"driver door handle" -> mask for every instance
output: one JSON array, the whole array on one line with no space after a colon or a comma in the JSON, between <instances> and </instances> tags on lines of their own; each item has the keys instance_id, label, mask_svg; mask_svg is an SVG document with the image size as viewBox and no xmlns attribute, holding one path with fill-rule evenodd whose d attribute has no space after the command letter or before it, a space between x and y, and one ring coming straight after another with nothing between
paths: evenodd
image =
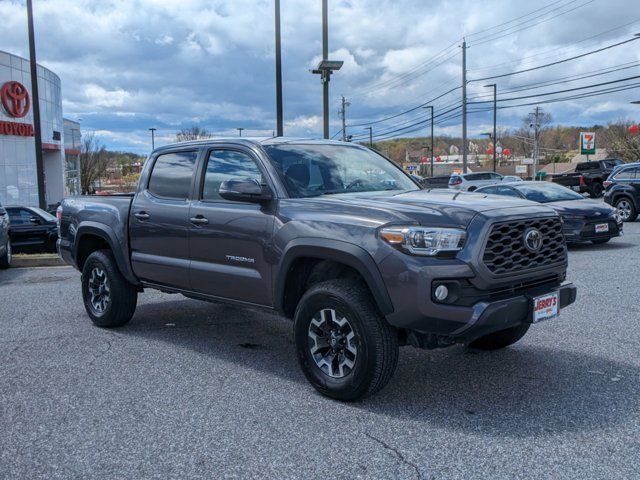
<instances>
[{"instance_id":1,"label":"driver door handle","mask_svg":"<svg viewBox=\"0 0 640 480\"><path fill-rule=\"evenodd\" d=\"M140 220L148 220L150 217L150 215L143 211L142 211L134 214L135 217Z\"/></svg>"},{"instance_id":2,"label":"driver door handle","mask_svg":"<svg viewBox=\"0 0 640 480\"><path fill-rule=\"evenodd\" d=\"M197 226L201 225L205 225L209 223L208 219L201 215L196 215L198 216L192 217L190 218L190 222L195 225Z\"/></svg>"}]
</instances>

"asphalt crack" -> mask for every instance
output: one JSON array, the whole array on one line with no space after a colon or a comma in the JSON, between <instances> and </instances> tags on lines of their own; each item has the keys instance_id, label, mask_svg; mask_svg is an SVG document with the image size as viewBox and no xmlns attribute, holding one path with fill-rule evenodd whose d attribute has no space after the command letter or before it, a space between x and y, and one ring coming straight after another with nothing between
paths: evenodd
<instances>
[{"instance_id":1,"label":"asphalt crack","mask_svg":"<svg viewBox=\"0 0 640 480\"><path fill-rule=\"evenodd\" d=\"M397 459L402 463L413 469L415 471L417 478L421 480L423 478L419 468L416 464L406 459L400 450L388 444L382 440L364 431L364 435L377 443L390 452L392 452Z\"/></svg>"}]
</instances>

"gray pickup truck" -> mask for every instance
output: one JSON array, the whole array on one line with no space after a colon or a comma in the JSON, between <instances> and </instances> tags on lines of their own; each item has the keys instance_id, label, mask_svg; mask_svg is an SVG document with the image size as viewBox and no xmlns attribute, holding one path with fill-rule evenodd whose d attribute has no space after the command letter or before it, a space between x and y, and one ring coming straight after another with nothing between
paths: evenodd
<instances>
[{"instance_id":1,"label":"gray pickup truck","mask_svg":"<svg viewBox=\"0 0 640 480\"><path fill-rule=\"evenodd\" d=\"M66 198L58 211L60 230L58 246L61 257L82 272L81 285L86 312L95 324L102 327L124 326L134 315L138 294L148 287L189 297L275 311L294 320L294 336L300 366L311 384L324 395L343 400L354 400L381 390L390 379L397 365L399 345L434 348L462 343L478 349L499 349L519 341L533 323L556 317L560 310L576 300L576 288L565 281L567 255L560 218L553 210L528 201L443 190L427 192L387 158L362 146L339 142L276 138L260 140L238 138L181 143L156 149L146 162L134 196L89 196Z\"/></svg>"}]
</instances>

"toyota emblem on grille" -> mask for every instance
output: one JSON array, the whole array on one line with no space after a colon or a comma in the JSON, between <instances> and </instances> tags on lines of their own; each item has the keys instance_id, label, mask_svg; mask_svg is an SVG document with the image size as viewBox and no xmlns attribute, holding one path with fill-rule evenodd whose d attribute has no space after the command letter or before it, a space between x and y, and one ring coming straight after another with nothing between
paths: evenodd
<instances>
[{"instance_id":1,"label":"toyota emblem on grille","mask_svg":"<svg viewBox=\"0 0 640 480\"><path fill-rule=\"evenodd\" d=\"M542 245L542 234L538 229L534 228L528 228L524 233L523 237L523 241L524 245L530 252L535 253L539 251Z\"/></svg>"}]
</instances>

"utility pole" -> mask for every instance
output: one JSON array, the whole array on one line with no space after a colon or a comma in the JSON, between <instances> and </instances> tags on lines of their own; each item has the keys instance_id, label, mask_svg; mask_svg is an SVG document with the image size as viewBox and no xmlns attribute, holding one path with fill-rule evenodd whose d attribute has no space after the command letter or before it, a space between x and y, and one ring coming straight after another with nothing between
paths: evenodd
<instances>
[{"instance_id":1,"label":"utility pole","mask_svg":"<svg viewBox=\"0 0 640 480\"><path fill-rule=\"evenodd\" d=\"M534 142L533 175L533 180L536 180L537 169L538 157L538 149L539 123L539 117L541 109L537 106L535 109L534 132Z\"/></svg>"},{"instance_id":2,"label":"utility pole","mask_svg":"<svg viewBox=\"0 0 640 480\"><path fill-rule=\"evenodd\" d=\"M152 150L152 151L155 150L155 131L158 129L154 128L149 128L149 129L151 132Z\"/></svg>"},{"instance_id":3,"label":"utility pole","mask_svg":"<svg viewBox=\"0 0 640 480\"><path fill-rule=\"evenodd\" d=\"M323 134L325 139L329 139L329 83L331 74L335 71L339 70L343 65L343 61L334 61L328 60L328 0L322 0L322 60L316 69L312 70L312 73L320 75L323 88Z\"/></svg>"},{"instance_id":4,"label":"utility pole","mask_svg":"<svg viewBox=\"0 0 640 480\"><path fill-rule=\"evenodd\" d=\"M340 113L342 125L342 141L347 141L346 124L346 107L350 105L350 102L347 101L344 96L341 96L341 109L339 113Z\"/></svg>"},{"instance_id":5,"label":"utility pole","mask_svg":"<svg viewBox=\"0 0 640 480\"><path fill-rule=\"evenodd\" d=\"M30 71L32 92L31 93L31 102L33 114L33 124L35 141L36 167L39 208L47 210L46 190L43 155L39 97L37 67L33 13L32 0L27 0L26 4L27 8L28 32L30 60Z\"/></svg>"},{"instance_id":6,"label":"utility pole","mask_svg":"<svg viewBox=\"0 0 640 480\"><path fill-rule=\"evenodd\" d=\"M497 106L497 84L489 84L484 87L493 87L493 171L496 172L497 166Z\"/></svg>"},{"instance_id":7,"label":"utility pole","mask_svg":"<svg viewBox=\"0 0 640 480\"><path fill-rule=\"evenodd\" d=\"M430 135L431 143L430 162L431 176L434 176L434 107L432 105L423 107L426 109L430 109Z\"/></svg>"},{"instance_id":8,"label":"utility pole","mask_svg":"<svg viewBox=\"0 0 640 480\"><path fill-rule=\"evenodd\" d=\"M466 52L467 48L465 39L463 39L462 48L462 145L463 167L463 173L467 173L467 83Z\"/></svg>"},{"instance_id":9,"label":"utility pole","mask_svg":"<svg viewBox=\"0 0 640 480\"><path fill-rule=\"evenodd\" d=\"M277 121L277 136L279 137L283 136L283 108L282 85L281 45L280 11L280 0L275 0L275 42L276 82L276 99Z\"/></svg>"},{"instance_id":10,"label":"utility pole","mask_svg":"<svg viewBox=\"0 0 640 480\"><path fill-rule=\"evenodd\" d=\"M369 131L369 145L372 149L373 146L372 135L372 127L365 127L365 129Z\"/></svg>"},{"instance_id":11,"label":"utility pole","mask_svg":"<svg viewBox=\"0 0 640 480\"><path fill-rule=\"evenodd\" d=\"M238 130L240 138L241 136L242 138L242 131L246 128L241 127L237 127L239 128L235 128Z\"/></svg>"}]
</instances>

